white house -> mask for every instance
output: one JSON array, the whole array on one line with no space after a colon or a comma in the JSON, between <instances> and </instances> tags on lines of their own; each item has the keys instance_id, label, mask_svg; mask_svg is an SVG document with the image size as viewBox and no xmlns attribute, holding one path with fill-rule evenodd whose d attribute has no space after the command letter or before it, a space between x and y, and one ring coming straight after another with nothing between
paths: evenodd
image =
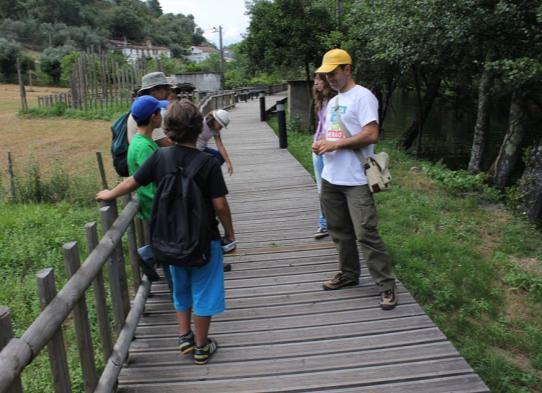
<instances>
[{"instance_id":1,"label":"white house","mask_svg":"<svg viewBox=\"0 0 542 393\"><path fill-rule=\"evenodd\" d=\"M215 53L219 54L221 52L214 47L204 46L191 46L189 55L185 56L185 58L196 63L202 62L208 59L211 55L211 54Z\"/></svg>"},{"instance_id":2,"label":"white house","mask_svg":"<svg viewBox=\"0 0 542 393\"><path fill-rule=\"evenodd\" d=\"M148 39L145 45L141 44L136 44L128 43L125 39L124 41L114 40L109 40L109 43L113 46L115 50L120 52L126 57L129 62L134 62L138 59L143 58L159 58L162 54L169 58L171 57L171 52L169 48L162 46L158 46L152 45L151 41Z\"/></svg>"}]
</instances>

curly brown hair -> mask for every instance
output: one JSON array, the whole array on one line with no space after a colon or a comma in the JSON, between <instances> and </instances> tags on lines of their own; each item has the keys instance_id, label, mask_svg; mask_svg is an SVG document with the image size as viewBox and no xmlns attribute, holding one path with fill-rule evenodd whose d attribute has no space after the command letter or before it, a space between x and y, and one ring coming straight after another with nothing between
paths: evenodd
<instances>
[{"instance_id":1,"label":"curly brown hair","mask_svg":"<svg viewBox=\"0 0 542 393\"><path fill-rule=\"evenodd\" d=\"M164 128L168 137L175 143L195 143L202 130L203 124L203 117L201 113L193 103L186 99L182 99L171 103L164 118Z\"/></svg>"},{"instance_id":2,"label":"curly brown hair","mask_svg":"<svg viewBox=\"0 0 542 393\"><path fill-rule=\"evenodd\" d=\"M317 91L316 87L314 85L312 90L315 109L315 112L319 112L324 104L326 102L327 102L337 94L330 86L324 73L315 73L315 77L324 82L325 86L322 92Z\"/></svg>"}]
</instances>

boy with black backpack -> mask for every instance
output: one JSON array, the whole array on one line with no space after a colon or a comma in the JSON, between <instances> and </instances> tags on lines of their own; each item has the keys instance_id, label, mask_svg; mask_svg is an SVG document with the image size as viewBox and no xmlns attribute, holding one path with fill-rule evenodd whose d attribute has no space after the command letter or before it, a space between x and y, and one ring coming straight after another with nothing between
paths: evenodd
<instances>
[{"instance_id":1,"label":"boy with black backpack","mask_svg":"<svg viewBox=\"0 0 542 393\"><path fill-rule=\"evenodd\" d=\"M205 364L218 347L216 341L208 337L211 317L225 310L223 256L216 217L218 216L229 238L235 239L229 206L226 199L227 190L219 164L214 157L197 149L196 142L202 127L203 118L198 109L188 100L181 100L170 105L164 120L166 134L176 145L155 151L136 173L111 190L99 191L96 200L111 200L152 182L158 186L153 205L151 229L152 245L156 260L170 264L173 281L173 297L179 324L179 348L183 354L193 353L195 364ZM195 335L191 329L190 320L194 313Z\"/></svg>"}]
</instances>

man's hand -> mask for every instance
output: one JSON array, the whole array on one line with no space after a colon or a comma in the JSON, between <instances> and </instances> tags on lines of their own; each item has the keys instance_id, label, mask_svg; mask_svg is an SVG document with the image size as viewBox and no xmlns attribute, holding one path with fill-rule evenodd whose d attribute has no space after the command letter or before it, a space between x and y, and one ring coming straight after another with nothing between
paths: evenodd
<instances>
[{"instance_id":1,"label":"man's hand","mask_svg":"<svg viewBox=\"0 0 542 393\"><path fill-rule=\"evenodd\" d=\"M113 195L112 191L105 189L106 190L99 191L96 195L96 201L100 202L103 201L109 201L114 199L114 195Z\"/></svg>"},{"instance_id":2,"label":"man's hand","mask_svg":"<svg viewBox=\"0 0 542 393\"><path fill-rule=\"evenodd\" d=\"M314 143L312 147L313 152L319 155L325 154L326 153L335 151L339 148L339 144L338 142L330 141L322 139Z\"/></svg>"},{"instance_id":3,"label":"man's hand","mask_svg":"<svg viewBox=\"0 0 542 393\"><path fill-rule=\"evenodd\" d=\"M233 166L231 162L232 161L226 161L226 162L227 171L229 175L230 177L233 173Z\"/></svg>"}]
</instances>

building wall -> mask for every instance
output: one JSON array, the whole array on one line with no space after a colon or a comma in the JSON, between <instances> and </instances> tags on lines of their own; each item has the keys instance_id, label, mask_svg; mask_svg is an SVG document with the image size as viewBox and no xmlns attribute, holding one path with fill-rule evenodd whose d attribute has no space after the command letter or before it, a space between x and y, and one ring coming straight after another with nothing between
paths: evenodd
<instances>
[{"instance_id":1,"label":"building wall","mask_svg":"<svg viewBox=\"0 0 542 393\"><path fill-rule=\"evenodd\" d=\"M197 91L215 91L220 90L221 73L187 73L185 74L177 74L172 76L174 79L175 83L189 83L195 86Z\"/></svg>"}]
</instances>

